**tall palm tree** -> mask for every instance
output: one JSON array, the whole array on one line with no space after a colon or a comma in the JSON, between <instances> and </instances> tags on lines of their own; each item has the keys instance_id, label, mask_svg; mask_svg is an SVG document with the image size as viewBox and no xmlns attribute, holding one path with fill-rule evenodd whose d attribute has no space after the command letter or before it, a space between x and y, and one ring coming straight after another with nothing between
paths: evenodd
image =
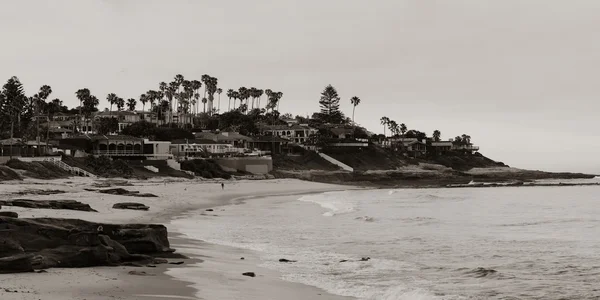
<instances>
[{"instance_id":1,"label":"tall palm tree","mask_svg":"<svg viewBox=\"0 0 600 300\"><path fill-rule=\"evenodd\" d=\"M206 113L206 108L207 98L203 97L205 98L202 98L202 102L204 107L203 110L204 113Z\"/></svg>"},{"instance_id":2,"label":"tall palm tree","mask_svg":"<svg viewBox=\"0 0 600 300\"><path fill-rule=\"evenodd\" d=\"M254 104L257 91L257 88L253 87L252 87L247 91L251 99L252 97L251 108L252 109L254 109Z\"/></svg>"},{"instance_id":3,"label":"tall palm tree","mask_svg":"<svg viewBox=\"0 0 600 300\"><path fill-rule=\"evenodd\" d=\"M438 130L434 130L433 134L432 136L434 141L440 141L441 137L441 132Z\"/></svg>"},{"instance_id":4,"label":"tall palm tree","mask_svg":"<svg viewBox=\"0 0 600 300\"><path fill-rule=\"evenodd\" d=\"M178 88L178 83L174 81L172 82L171 82L166 90L165 95L167 98L169 105L169 123L173 123L173 100L175 96L176 92Z\"/></svg>"},{"instance_id":5,"label":"tall palm tree","mask_svg":"<svg viewBox=\"0 0 600 300\"><path fill-rule=\"evenodd\" d=\"M258 89L256 93L258 100L258 106L259 110L261 106L261 98L264 93L264 92L262 89Z\"/></svg>"},{"instance_id":6,"label":"tall palm tree","mask_svg":"<svg viewBox=\"0 0 600 300\"><path fill-rule=\"evenodd\" d=\"M196 80L192 80L191 85L191 87L194 91L194 96L193 96L196 101L194 102L196 103L195 110L194 110L196 115L198 112L198 108L199 100L198 102L199 96L199 90L202 86L202 84L200 81Z\"/></svg>"},{"instance_id":7,"label":"tall palm tree","mask_svg":"<svg viewBox=\"0 0 600 300\"><path fill-rule=\"evenodd\" d=\"M135 111L137 103L136 99L132 98L129 98L127 101L127 103L128 111L132 111L131 112Z\"/></svg>"},{"instance_id":8,"label":"tall palm tree","mask_svg":"<svg viewBox=\"0 0 600 300\"><path fill-rule=\"evenodd\" d=\"M233 108L235 111L236 107L236 100L240 100L241 103L241 97L238 91L234 91L233 94L232 98L234 99L234 106Z\"/></svg>"},{"instance_id":9,"label":"tall palm tree","mask_svg":"<svg viewBox=\"0 0 600 300\"><path fill-rule=\"evenodd\" d=\"M145 119L145 114L144 116L145 110L145 106L146 104L149 100L149 98L147 94L141 94L139 98L139 100L142 104L142 115Z\"/></svg>"},{"instance_id":10,"label":"tall palm tree","mask_svg":"<svg viewBox=\"0 0 600 300\"><path fill-rule=\"evenodd\" d=\"M107 98L106 98L110 105L110 109L109 109L111 117L112 115L112 106L115 105L118 98L117 94L111 93L107 95Z\"/></svg>"},{"instance_id":11,"label":"tall palm tree","mask_svg":"<svg viewBox=\"0 0 600 300\"><path fill-rule=\"evenodd\" d=\"M239 95L240 105L241 107L242 102L246 100L247 99L248 89L244 87L240 87L238 90Z\"/></svg>"},{"instance_id":12,"label":"tall palm tree","mask_svg":"<svg viewBox=\"0 0 600 300\"><path fill-rule=\"evenodd\" d=\"M360 104L361 100L359 97L355 96L351 98L350 101L353 106L352 122L355 123L354 118L355 110L356 106Z\"/></svg>"},{"instance_id":13,"label":"tall palm tree","mask_svg":"<svg viewBox=\"0 0 600 300\"><path fill-rule=\"evenodd\" d=\"M218 111L220 114L220 96L223 91L221 88L217 88L216 93L217 91L218 97Z\"/></svg>"},{"instance_id":14,"label":"tall palm tree","mask_svg":"<svg viewBox=\"0 0 600 300\"><path fill-rule=\"evenodd\" d=\"M234 90L232 89L228 89L226 94L229 100L228 103L228 111L231 111L231 99L234 98ZM235 106L235 103L234 104Z\"/></svg>"},{"instance_id":15,"label":"tall palm tree","mask_svg":"<svg viewBox=\"0 0 600 300\"><path fill-rule=\"evenodd\" d=\"M384 131L384 138L386 135L386 128L388 125L390 121L390 119L388 117L384 116L380 118L380 124L383 125Z\"/></svg>"},{"instance_id":16,"label":"tall palm tree","mask_svg":"<svg viewBox=\"0 0 600 300\"><path fill-rule=\"evenodd\" d=\"M117 97L115 104L116 104L118 111L122 111L124 108L126 103L124 99L120 97Z\"/></svg>"},{"instance_id":17,"label":"tall palm tree","mask_svg":"<svg viewBox=\"0 0 600 300\"><path fill-rule=\"evenodd\" d=\"M402 137L404 137L407 131L407 126L403 123L401 123L399 127L399 131L402 133Z\"/></svg>"},{"instance_id":18,"label":"tall palm tree","mask_svg":"<svg viewBox=\"0 0 600 300\"><path fill-rule=\"evenodd\" d=\"M280 101L283 96L283 93L281 92L277 92L277 97L276 95L277 103L276 101L277 105L277 111L279 111L279 105L281 101Z\"/></svg>"},{"instance_id":19,"label":"tall palm tree","mask_svg":"<svg viewBox=\"0 0 600 300\"><path fill-rule=\"evenodd\" d=\"M267 97L267 104L266 108L268 112L269 106L270 102L271 104L271 99L273 91L271 89L267 89L266 88L265 93Z\"/></svg>"}]
</instances>

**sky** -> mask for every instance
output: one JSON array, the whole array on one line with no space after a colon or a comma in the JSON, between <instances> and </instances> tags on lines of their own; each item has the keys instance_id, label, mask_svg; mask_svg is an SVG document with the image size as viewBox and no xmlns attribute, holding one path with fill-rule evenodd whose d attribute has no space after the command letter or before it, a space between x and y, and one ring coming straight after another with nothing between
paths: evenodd
<instances>
[{"instance_id":1,"label":"sky","mask_svg":"<svg viewBox=\"0 0 600 300\"><path fill-rule=\"evenodd\" d=\"M179 74L192 81L206 74L217 77L221 88L254 87L284 92L279 110L305 116L317 110L320 91L331 83L340 93L342 109L348 116L352 114L351 97L358 96L362 101L356 109L356 121L376 133L384 132L378 120L383 116L429 134L438 128L444 139L467 133L484 155L515 167L553 171L600 172L598 127L600 63L600 1L592 0L411 0L251 0L21 0L4 2L0 11L0 81L16 76L25 84L27 94L33 94L44 84L50 85L54 91L50 98L60 98L67 105L76 106L75 90L86 87L101 100L101 107L107 107L106 95L113 92L125 99L138 96Z\"/></svg>"}]
</instances>

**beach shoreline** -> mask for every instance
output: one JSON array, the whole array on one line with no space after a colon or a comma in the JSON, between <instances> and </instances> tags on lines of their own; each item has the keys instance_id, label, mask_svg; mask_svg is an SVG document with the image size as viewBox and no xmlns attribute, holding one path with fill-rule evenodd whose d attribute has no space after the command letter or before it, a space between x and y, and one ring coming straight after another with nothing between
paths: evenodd
<instances>
[{"instance_id":1,"label":"beach shoreline","mask_svg":"<svg viewBox=\"0 0 600 300\"><path fill-rule=\"evenodd\" d=\"M154 268L142 267L98 267L79 269L49 269L42 273L0 274L0 297L4 299L28 300L33 299L55 300L72 299L102 300L107 299L198 299L228 299L224 292L235 290L245 293L252 289L261 299L279 299L283 293L290 299L308 299L318 296L324 299L350 299L329 294L315 287L283 281L278 273L258 267L259 261L251 251L215 245L187 238L169 223L189 211L211 209L232 204L241 204L250 199L274 196L300 195L352 189L354 187L307 182L291 179L283 179L252 181L225 181L225 189L221 190L220 181L205 181L183 180L127 181L125 189L157 194L159 198L143 198L142 202L151 207L149 212L112 210L112 203L131 201L131 197L115 195L102 195L85 189L93 186L97 181L81 178L70 178L59 180L28 180L14 184L3 184L4 197L8 197L17 192L60 188L67 191L58 198L71 198L91 205L99 213L61 210L34 209L3 206L2 211L15 211L23 218L38 217L77 218L95 222L112 223L149 223L164 224L170 232L169 238L172 246L179 253L190 257L190 259L171 259L172 262L185 261L182 265L162 264ZM192 287L194 279L184 279L170 275L198 265L213 277L195 278L210 285L209 289L198 291ZM32 199L56 199L56 195L28 196ZM242 276L242 272L256 272L258 277L252 278ZM200 255L192 254L200 248Z\"/></svg>"}]
</instances>

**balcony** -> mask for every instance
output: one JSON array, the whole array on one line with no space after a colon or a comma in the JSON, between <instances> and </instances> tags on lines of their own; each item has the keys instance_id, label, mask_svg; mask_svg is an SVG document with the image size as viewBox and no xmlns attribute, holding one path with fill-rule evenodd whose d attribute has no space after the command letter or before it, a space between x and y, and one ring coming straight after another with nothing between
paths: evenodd
<instances>
[{"instance_id":1,"label":"balcony","mask_svg":"<svg viewBox=\"0 0 600 300\"><path fill-rule=\"evenodd\" d=\"M140 156L144 155L142 150L94 150L93 153L94 155L107 156Z\"/></svg>"}]
</instances>

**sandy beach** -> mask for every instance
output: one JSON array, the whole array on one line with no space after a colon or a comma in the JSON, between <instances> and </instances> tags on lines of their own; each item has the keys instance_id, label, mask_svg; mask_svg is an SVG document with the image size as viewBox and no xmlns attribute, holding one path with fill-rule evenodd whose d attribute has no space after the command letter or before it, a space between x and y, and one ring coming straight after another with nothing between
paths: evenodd
<instances>
[{"instance_id":1,"label":"sandy beach","mask_svg":"<svg viewBox=\"0 0 600 300\"><path fill-rule=\"evenodd\" d=\"M206 217L218 217L219 211L216 207L264 196L290 195L345 190L350 187L285 179L254 181L224 181L225 189L221 188L220 181L167 180L126 181L133 186L122 186L129 190L155 194L157 198L139 198L127 196L101 194L87 189L95 189L94 185L104 181L84 178L72 178L62 180L41 181L29 179L21 182L3 182L0 186L0 196L4 199L63 199L76 200L88 204L99 212L87 212L68 210L31 209L27 208L3 206L1 211L16 211L20 218L40 217L74 218L97 222L112 223L159 223L167 226L172 247L179 253L186 255L191 259L170 259L171 262L186 261L181 265L164 264L155 268L117 267L102 267L78 269L49 269L42 273L8 274L0 275L0 299L31 300L35 299L48 300L84 299L88 300L125 299L283 299L348 299L329 294L314 287L283 281L277 272L258 267L257 255L247 250L215 245L185 238L168 222L184 213L195 210L215 208L213 215ZM149 211L118 210L111 207L117 202L140 202L150 207ZM190 267L195 268L195 275L199 270L203 276L195 276L192 283L178 280L168 274L177 274L178 278L184 277ZM63 190L67 193L52 195L35 195L26 193L30 190ZM254 272L258 275L253 278L242 276L242 272ZM145 272L145 275L131 275L130 271Z\"/></svg>"}]
</instances>

